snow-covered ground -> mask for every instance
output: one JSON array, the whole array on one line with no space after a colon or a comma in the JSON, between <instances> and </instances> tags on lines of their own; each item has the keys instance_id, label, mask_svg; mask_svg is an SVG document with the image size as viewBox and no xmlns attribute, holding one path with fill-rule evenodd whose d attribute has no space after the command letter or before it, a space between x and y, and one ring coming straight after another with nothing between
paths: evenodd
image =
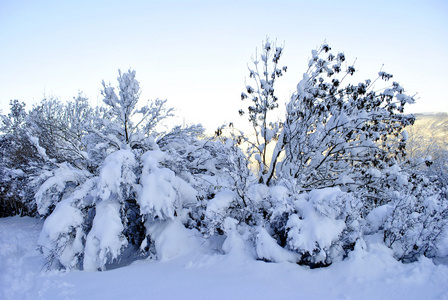
<instances>
[{"instance_id":1,"label":"snow-covered ground","mask_svg":"<svg viewBox=\"0 0 448 300\"><path fill-rule=\"evenodd\" d=\"M47 271L43 257L37 250L37 241L43 222L37 219L12 217L0 219L0 299L448 299L448 267L443 264L437 265L425 257L413 264L402 264L393 259L389 250L375 241L368 241L366 250L360 248L351 253L350 257L329 267L313 270L290 263L270 263L254 260L250 255L240 251L233 251L226 255L214 253L204 245L198 247L192 252L161 261L141 260L127 266L103 272L64 271Z\"/></svg>"}]
</instances>

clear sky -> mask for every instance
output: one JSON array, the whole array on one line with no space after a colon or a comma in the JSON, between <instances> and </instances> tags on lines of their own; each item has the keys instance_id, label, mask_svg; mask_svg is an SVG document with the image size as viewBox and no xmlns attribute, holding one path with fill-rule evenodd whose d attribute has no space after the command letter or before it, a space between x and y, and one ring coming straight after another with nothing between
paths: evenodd
<instances>
[{"instance_id":1,"label":"clear sky","mask_svg":"<svg viewBox=\"0 0 448 300\"><path fill-rule=\"evenodd\" d=\"M448 0L398 1L141 1L76 1L0 0L0 108L7 113L9 99L18 99L27 103L28 108L45 96L55 96L64 101L83 91L93 104L101 103L101 79L116 85L117 70L135 69L142 88L142 100L159 98L168 99L169 105L177 109L178 122L203 123L210 131L224 122L240 122L237 112L244 104L239 100L248 74L247 63L266 36L286 45L281 63L288 66L288 72L279 82L278 90L281 102L286 102L305 71L310 52L326 40L335 51L343 51L350 62L357 58L356 66L365 78L375 78L382 65L411 94L418 92L419 100L408 112L448 112L448 98L446 90L448 82Z\"/></svg>"}]
</instances>

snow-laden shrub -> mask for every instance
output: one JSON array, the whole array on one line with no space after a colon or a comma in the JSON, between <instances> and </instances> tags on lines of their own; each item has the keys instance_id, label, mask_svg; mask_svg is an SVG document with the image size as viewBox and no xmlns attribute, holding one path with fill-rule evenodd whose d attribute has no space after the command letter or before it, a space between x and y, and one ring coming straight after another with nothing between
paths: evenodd
<instances>
[{"instance_id":1,"label":"snow-laden shrub","mask_svg":"<svg viewBox=\"0 0 448 300\"><path fill-rule=\"evenodd\" d=\"M359 200L349 193L342 192L338 187L318 190L314 190L308 193L299 195L293 202L295 213L290 215L286 224L287 236L287 247L301 254L299 263L314 266L327 265L332 263L336 259L341 258L346 255L348 250L352 250L357 239L361 237L361 228L362 222L359 214L362 206Z\"/></svg>"},{"instance_id":2,"label":"snow-laden shrub","mask_svg":"<svg viewBox=\"0 0 448 300\"><path fill-rule=\"evenodd\" d=\"M51 213L47 219L39 241L42 250L51 265L73 268L82 267L87 270L105 269L106 265L119 259L124 249L132 247L138 250L145 237L144 217L136 200L142 199L141 190L151 194L155 188L148 190L148 168L142 155L149 150L159 151L153 137L158 135L153 131L158 123L171 114L171 109L165 109L165 101L157 100L141 108L136 108L140 93L138 83L135 79L135 72L130 70L127 74L119 72L118 96L112 87L104 85L103 95L106 107L96 114L94 121L86 124L83 130L89 133L82 138L86 144L85 161L75 167L68 163L62 164L45 173L36 196L39 212L43 215ZM163 180L167 176L159 178L160 173L167 174L169 170L157 169L154 165L152 178ZM169 174L168 184L179 182ZM167 203L167 210L175 211L170 207L172 203ZM160 194L152 196L159 198ZM66 220L59 222L53 220Z\"/></svg>"},{"instance_id":3,"label":"snow-laden shrub","mask_svg":"<svg viewBox=\"0 0 448 300\"><path fill-rule=\"evenodd\" d=\"M226 189L235 195L235 200L240 201L246 187L240 177L248 178L247 161L232 139L205 138L202 126L177 127L167 133L151 132L160 120L169 115L171 110L163 108L165 101L154 103L146 108L135 109L139 94L138 83L135 79L135 72L119 74L119 95L115 94L114 89L105 85L103 93L107 107L102 111L104 119L96 119L86 130L90 133L83 138L87 142L88 169L76 168L67 163L43 174L42 183L36 196L41 214L49 214L38 242L50 266L68 268L82 268L86 270L103 270L123 259L151 256L163 259L182 252L182 249L168 251L176 242L177 237L169 235L177 233L179 238L187 233L195 235L215 226L207 216L208 201ZM134 123L133 118L140 115L142 121Z\"/></svg>"},{"instance_id":4,"label":"snow-laden shrub","mask_svg":"<svg viewBox=\"0 0 448 300\"><path fill-rule=\"evenodd\" d=\"M196 190L192 188L189 184L179 177L171 170L167 168L159 167L159 163L163 161L164 153L160 151L148 151L141 156L143 166L140 181L141 188L137 200L142 214L147 216L151 219L161 219L159 220L171 219L175 216L182 216L181 208L195 203L197 194Z\"/></svg>"},{"instance_id":5,"label":"snow-laden shrub","mask_svg":"<svg viewBox=\"0 0 448 300\"><path fill-rule=\"evenodd\" d=\"M406 155L405 145L408 135L402 132L405 127L413 123L415 116L402 114L405 106L414 102L414 99L406 94L404 88L398 83L389 81L393 76L381 70L373 81L369 79L358 83L347 82L356 71L354 65L347 65L344 53L334 53L328 44L324 44L316 50L312 50L308 67L286 107L286 116L279 122L272 122L271 111L278 107L275 91L276 80L286 71L286 67L279 68L278 63L283 51L283 47L275 47L266 39L262 53L253 59L254 68L249 68L250 76L255 84L246 86L247 94L243 93L241 98L251 100L247 109L249 120L255 132L254 140L249 140L249 156L254 154L259 166L259 182L269 184L277 178L288 180L292 178L297 179L297 185L304 190L329 187L338 185L350 190L365 186L381 189L366 170L373 168L380 171L395 164ZM276 145L269 152L267 147L270 142Z\"/></svg>"},{"instance_id":6,"label":"snow-laden shrub","mask_svg":"<svg viewBox=\"0 0 448 300\"><path fill-rule=\"evenodd\" d=\"M117 260L126 246L138 249L150 233L145 231L144 221L155 220L160 221L178 218L184 221L186 212L182 210L196 201L196 191L184 181L176 176L171 170L159 167L159 162L155 157L160 156L161 151L149 151L140 156L136 157L139 152L128 149L114 152L107 157L97 176L92 177L76 187L67 197L57 204L55 209L46 220L39 242L42 250L51 265L56 262L65 268L72 268L82 266L86 270L104 270L107 265ZM139 212L133 214L128 211L136 206ZM66 182L62 180L60 185ZM56 181L56 177L51 178Z\"/></svg>"},{"instance_id":7,"label":"snow-laden shrub","mask_svg":"<svg viewBox=\"0 0 448 300\"><path fill-rule=\"evenodd\" d=\"M87 236L85 246L83 266L86 271L104 270L106 263L117 259L121 253L122 249L128 244L127 240L123 233L124 227L122 221L120 210L120 203L114 199L100 201L95 207L96 214L93 220L93 224Z\"/></svg>"},{"instance_id":8,"label":"snow-laden shrub","mask_svg":"<svg viewBox=\"0 0 448 300\"><path fill-rule=\"evenodd\" d=\"M287 107L285 122L275 122L269 125L267 114L277 106L273 85L286 69L276 67L282 51L282 47L273 47L268 41L263 45L264 53L260 59L265 69L262 75L256 67L249 72L259 85L257 89L247 86L250 96L243 94L242 100L252 96L253 104L248 108L249 120L255 129L257 141L252 141L232 127L229 135L222 134L222 128L218 129L214 138L206 137L200 125L177 127L166 133L155 131L159 122L172 114L170 109L165 108L165 101L157 100L141 108L136 107L140 94L134 71L119 74L118 94L112 86L103 83L105 108L98 109L93 119L83 130L81 156L64 163L46 158L53 165L46 167L36 182L40 185L35 197L40 214L48 216L38 242L50 265L67 269L104 270L118 261L148 256L162 260L191 251L207 238L216 251L231 255L243 251L257 259L274 262L291 262L320 268L344 258L367 236L382 233L385 244L393 250L398 260L411 261L419 255L433 256L444 251L440 244L446 235L447 206L446 195L437 184L430 185L425 177L409 169L404 160L407 135L402 129L413 121L413 117L402 114L404 105L413 101L397 82L380 92L372 91L373 84L370 80L354 85L341 85L343 79L355 72L353 65L341 70L346 57L341 53L332 56L328 44L313 52L309 67ZM259 170L256 176L249 169L249 157L258 161ZM36 151L46 155L38 140L33 138ZM381 71L378 79L388 80L393 76ZM274 64L274 69L267 68L270 59ZM239 147L248 149L246 156Z\"/></svg>"},{"instance_id":9,"label":"snow-laden shrub","mask_svg":"<svg viewBox=\"0 0 448 300\"><path fill-rule=\"evenodd\" d=\"M387 205L387 210L383 227L384 231L384 240L387 246L392 248L397 259L407 262L417 260L420 255L424 255L428 257L433 257L437 255L437 243L443 236L448 227L448 202L437 194L431 195L421 198L411 195L396 194L394 200Z\"/></svg>"},{"instance_id":10,"label":"snow-laden shrub","mask_svg":"<svg viewBox=\"0 0 448 300\"><path fill-rule=\"evenodd\" d=\"M287 188L283 186L274 186L264 190L259 184L256 193L251 194L257 196L264 195L263 203L264 209L259 211L258 222L254 240L258 259L273 261L292 261L314 267L329 265L335 260L343 258L353 247L356 240L362 237L362 221L360 214L362 203L350 193L343 192L338 188L319 189L306 193L295 194L289 193Z\"/></svg>"},{"instance_id":11,"label":"snow-laden shrub","mask_svg":"<svg viewBox=\"0 0 448 300\"><path fill-rule=\"evenodd\" d=\"M352 193L342 192L338 187L314 190L307 193L291 194L285 186L268 186L255 183L248 188L246 202L250 205L246 208L242 207L235 208L239 201L236 193L228 190L216 194L214 198L208 201L204 220L209 226L208 234L223 234L229 241L223 247L238 243L230 241L237 239L241 239L241 235L235 235L237 231L228 228L246 228L245 241L253 246L256 257L263 260L276 262L287 261L309 265L313 267L326 266L336 260L343 259L354 246L356 241L362 237L362 230L364 222L361 217L362 204L359 198L354 197ZM227 253L231 249L222 249Z\"/></svg>"},{"instance_id":12,"label":"snow-laden shrub","mask_svg":"<svg viewBox=\"0 0 448 300\"><path fill-rule=\"evenodd\" d=\"M35 179L35 181L40 181L41 183L35 194L35 201L37 205L37 210L40 215L48 215L48 214L56 204L73 191L73 188L83 183L91 174L87 171L78 169L66 163L62 163L56 168L50 171L43 171L40 176Z\"/></svg>"},{"instance_id":13,"label":"snow-laden shrub","mask_svg":"<svg viewBox=\"0 0 448 300\"><path fill-rule=\"evenodd\" d=\"M393 250L396 258L404 262L411 262L417 260L419 256L424 255L428 257L433 257L439 255L438 246L442 240L444 233L448 228L448 202L443 192L438 187L437 183L432 182L422 174L417 173L409 174L403 172L399 172L395 169L385 173L390 177L398 177L400 180L391 180L388 188L383 191L383 203L379 203L376 208L370 210L365 217L366 225L364 228L364 235L379 233L383 234L383 240L385 244Z\"/></svg>"},{"instance_id":14,"label":"snow-laden shrub","mask_svg":"<svg viewBox=\"0 0 448 300\"><path fill-rule=\"evenodd\" d=\"M69 269L74 268L79 268L84 256L85 239L87 233L90 228L94 212L93 200L96 195L96 189L98 178L92 178L87 180L82 184L68 197L58 203L52 213L46 219L39 238L38 243L50 267L53 265Z\"/></svg>"},{"instance_id":15,"label":"snow-laden shrub","mask_svg":"<svg viewBox=\"0 0 448 300\"><path fill-rule=\"evenodd\" d=\"M45 166L30 138L27 121L28 115L25 109L25 103L21 103L17 100L10 100L10 113L7 115L0 114L0 217L4 217L16 215L23 215L35 216L36 212L36 204L34 200L35 187L32 183L33 179L40 173Z\"/></svg>"}]
</instances>

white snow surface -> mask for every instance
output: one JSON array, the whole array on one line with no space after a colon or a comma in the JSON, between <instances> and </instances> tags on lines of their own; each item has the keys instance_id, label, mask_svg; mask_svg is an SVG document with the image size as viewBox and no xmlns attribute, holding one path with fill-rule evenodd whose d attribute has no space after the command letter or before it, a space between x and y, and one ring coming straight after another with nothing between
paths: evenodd
<instances>
[{"instance_id":1,"label":"white snow surface","mask_svg":"<svg viewBox=\"0 0 448 300\"><path fill-rule=\"evenodd\" d=\"M337 262L326 268L312 270L289 262L269 263L254 259L250 253L243 251L234 251L230 254L224 255L215 251L207 243L195 244L187 251L182 251L161 261L143 260L135 262L128 266L103 272L67 271L46 271L44 257L37 250L37 240L43 225L43 220L28 218L11 217L0 219L0 299L175 299L448 299L448 267L443 264L436 265L429 259L422 257L416 263L404 264L396 261L392 256L392 252L373 237L365 243L361 241L344 261ZM178 224L169 221L164 229L177 231Z\"/></svg>"}]
</instances>

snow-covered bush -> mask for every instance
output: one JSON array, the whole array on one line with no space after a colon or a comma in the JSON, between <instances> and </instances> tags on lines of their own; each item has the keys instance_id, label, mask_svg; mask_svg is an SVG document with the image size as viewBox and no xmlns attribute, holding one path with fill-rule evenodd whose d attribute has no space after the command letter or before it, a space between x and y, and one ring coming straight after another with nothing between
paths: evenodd
<instances>
[{"instance_id":1,"label":"snow-covered bush","mask_svg":"<svg viewBox=\"0 0 448 300\"><path fill-rule=\"evenodd\" d=\"M58 167L52 170L44 171L34 180L39 187L34 195L39 215L45 216L52 212L55 205L63 199L69 194L73 192L73 189L81 184L89 177L90 173L85 170L79 170L66 163L58 164Z\"/></svg>"},{"instance_id":2,"label":"snow-covered bush","mask_svg":"<svg viewBox=\"0 0 448 300\"><path fill-rule=\"evenodd\" d=\"M0 217L4 217L14 215L27 215L34 216L36 213L36 205L33 196L35 190L32 184L33 180L45 166L44 162L40 156L32 140L27 121L28 115L25 109L25 103L20 103L18 100L10 101L10 113L7 115L0 115L1 120L0 129Z\"/></svg>"},{"instance_id":3,"label":"snow-covered bush","mask_svg":"<svg viewBox=\"0 0 448 300\"><path fill-rule=\"evenodd\" d=\"M105 85L103 93L107 107L101 113L109 118L94 120L86 130L90 133L83 138L87 143L88 162L85 169L78 169L68 164L58 164L57 168L42 174L41 184L36 197L40 214L49 214L40 237L39 244L50 265L66 268L82 268L86 270L104 270L109 264L119 261L125 255L134 257L151 255L160 258L171 256L164 241L174 239L168 235L176 232L183 237L186 230L194 234L211 229L205 218L208 201L221 191L230 189L236 194L244 189L238 179L242 174L235 160L239 160L247 169L247 161L232 139L206 138L201 126L177 127L167 133L161 134L154 131L159 122L171 114L171 110L164 107L165 101L151 104L147 107L136 109L139 92L134 70L118 76L120 95L115 94L113 88ZM140 114L141 120L133 124Z\"/></svg>"},{"instance_id":4,"label":"snow-covered bush","mask_svg":"<svg viewBox=\"0 0 448 300\"><path fill-rule=\"evenodd\" d=\"M104 270L117 263L143 257L165 259L190 251L207 238L215 251L231 255L243 251L263 261L296 263L313 267L324 267L344 258L369 235L382 236L384 244L391 248L397 259L405 262L417 259L419 255L435 256L447 250L441 244L447 235L448 204L443 183L427 179L431 174L415 168L413 162L405 158L408 135L403 129L415 119L403 113L404 106L413 101L396 81L378 92L373 90L374 83L386 82L393 76L381 71L376 81L367 80L355 85L344 82L355 72L354 65L343 69L344 53L333 55L326 43L313 52L307 70L287 106L284 120L272 122L270 112L278 107L274 84L287 68L278 66L283 49L266 40L261 55L254 57L250 75L254 82L240 98L252 100L247 112L256 136L250 138L234 128L223 134L223 128L217 129L215 137L207 137L201 125L175 127L166 133L158 131L160 123L173 113L164 100L157 99L139 108L140 87L133 70L119 74L117 91L103 82L104 107L93 110L81 96L65 106L56 100L46 100L34 108L27 128L23 106L14 102L14 114L3 118L8 133L2 136L2 176L9 184L2 184L1 196L8 195L23 178L35 188L34 201L36 211L46 219L38 242L51 268ZM31 154L24 155L26 163L10 162L9 158L21 159L20 147L12 148L18 155L6 148L14 143L14 131L31 147ZM31 165L32 157L40 158L31 176L20 169ZM249 165L252 160L259 166L256 173L251 173Z\"/></svg>"},{"instance_id":5,"label":"snow-covered bush","mask_svg":"<svg viewBox=\"0 0 448 300\"><path fill-rule=\"evenodd\" d=\"M355 66L349 66L343 71L342 66L346 59L343 53L333 55L329 46L325 44L317 51L313 51L308 70L304 75L288 104L284 132L284 139L280 141L285 149L285 159L280 162L277 171L280 176L297 178L300 185L306 190L337 185L344 186L346 190L354 191L359 187L369 187L377 191L382 191L375 174L397 163L406 154L405 149L406 135L401 135L403 128L414 121L414 116L402 114L405 105L414 102L413 98L405 94L403 88L396 82L379 92L373 90L373 84L381 80L387 81L393 76L381 71L376 81L367 80L358 84L344 83L347 78L355 73Z\"/></svg>"},{"instance_id":6,"label":"snow-covered bush","mask_svg":"<svg viewBox=\"0 0 448 300\"><path fill-rule=\"evenodd\" d=\"M382 213L376 221L380 226L384 234L384 241L386 245L394 250L394 255L400 260L406 262L417 260L420 255L424 255L428 257L433 257L437 255L437 245L443 235L448 229L448 202L446 198L442 197L440 192L433 188L433 185L424 177L422 182L414 181L410 183L410 191L393 192L392 201L378 208ZM372 216L370 219L375 220Z\"/></svg>"},{"instance_id":7,"label":"snow-covered bush","mask_svg":"<svg viewBox=\"0 0 448 300\"><path fill-rule=\"evenodd\" d=\"M316 267L329 265L336 260L341 259L347 255L348 251L352 250L357 239L362 238L362 231L363 221L360 215L362 204L360 200L354 197L351 193L343 192L338 188L331 188L316 190L310 192L292 193L284 186L268 186L260 184L252 185L248 194L253 205L259 209L252 209L251 223L244 223L253 227L251 240L256 250L256 255L259 259L276 262L281 261L291 261ZM234 195L228 193L211 200L207 212L215 220L226 220L225 211L232 202ZM227 216L231 216L232 212L227 212ZM241 225L245 220L240 220Z\"/></svg>"},{"instance_id":8,"label":"snow-covered bush","mask_svg":"<svg viewBox=\"0 0 448 300\"><path fill-rule=\"evenodd\" d=\"M345 255L363 235L384 230L386 244L393 248L388 236L398 236L392 232L398 231L403 242L401 253L396 252L397 258L404 260L407 255L415 256L408 245L419 249L418 254L428 255L435 242L434 237L443 231L446 197L440 186L432 189L424 187L425 193L417 192L412 178L416 174L406 163L406 143L408 135L404 128L414 122L414 116L403 114L404 107L414 101L397 82L387 85L392 75L382 71L374 81L368 80L355 84L346 82L356 71L353 65L343 67L346 58L343 53L332 54L329 46L325 44L313 51L308 68L286 108L285 121L268 125L269 112L277 107L274 92L275 79L280 76L285 67L276 74L278 59L283 49L278 47L275 55L271 55L271 44L268 39L263 45L263 53L252 60L256 68L248 70L256 85L246 87L249 96L243 92L242 99L251 98L253 104L248 107L249 119L257 134L255 141L246 140L257 152L255 159L260 163L259 182L270 186L281 185L286 187L294 200L287 200L279 211L271 196L265 199L268 208L263 218L267 232L282 246L301 254L300 263L316 266L330 264L336 257ZM407 204L407 210L396 209L402 216L395 213L373 223L381 223L373 231L371 226L363 230L366 217L374 218L369 213L385 205L392 208L402 202L398 201L396 195L416 201L421 204ZM418 216L419 227L407 225L398 220ZM439 199L439 209L427 209L423 204L435 198ZM337 188L341 194L338 198L326 194L332 186ZM266 146L269 142L276 144L269 153ZM327 196L314 198L314 193ZM429 235L438 227L437 234ZM257 70L260 63L262 70ZM373 90L375 83L377 91Z\"/></svg>"},{"instance_id":9,"label":"snow-covered bush","mask_svg":"<svg viewBox=\"0 0 448 300\"><path fill-rule=\"evenodd\" d=\"M97 182L97 178L93 178L88 180L78 187L78 189L67 198L58 203L53 211L46 219L40 235L38 243L40 248L47 260L49 267L53 265L69 269L74 268L79 268L84 256L84 252L86 235L86 230L90 228L94 212L93 199L93 192Z\"/></svg>"},{"instance_id":10,"label":"snow-covered bush","mask_svg":"<svg viewBox=\"0 0 448 300\"><path fill-rule=\"evenodd\" d=\"M336 187L317 190L317 189L305 194L301 194L293 202L295 212L289 216L286 224L287 238L287 248L296 251L301 254L299 263L309 265L312 267L330 265L335 259L340 259L347 255L347 252L353 249L357 239L362 238L362 221L360 215L362 204L359 199L348 193L343 192Z\"/></svg>"}]
</instances>

